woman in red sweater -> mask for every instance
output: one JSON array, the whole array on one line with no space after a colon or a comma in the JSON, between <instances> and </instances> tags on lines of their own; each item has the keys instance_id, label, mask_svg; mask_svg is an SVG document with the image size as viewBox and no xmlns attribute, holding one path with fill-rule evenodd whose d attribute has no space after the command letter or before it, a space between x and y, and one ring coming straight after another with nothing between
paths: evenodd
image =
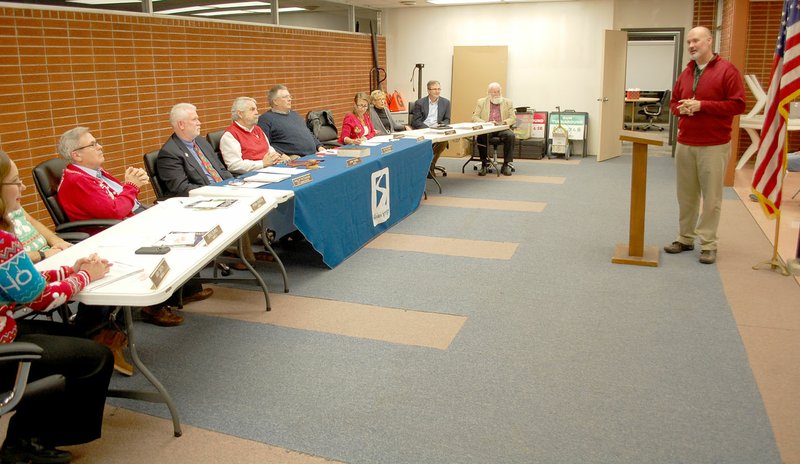
<instances>
[{"instance_id":1,"label":"woman in red sweater","mask_svg":"<svg viewBox=\"0 0 800 464\"><path fill-rule=\"evenodd\" d=\"M355 95L354 102L354 109L352 113L348 113L345 117L339 139L339 143L345 145L359 145L364 141L375 136L376 132L372 124L371 119L368 113L369 103L369 98L367 94L363 92L359 92Z\"/></svg>"},{"instance_id":2,"label":"woman in red sweater","mask_svg":"<svg viewBox=\"0 0 800 464\"><path fill-rule=\"evenodd\" d=\"M23 341L36 344L44 350L41 358L32 364L28 380L32 381L58 373L65 377L65 390L17 407L16 413L11 419L6 439L0 454L0 462L32 462L69 463L72 455L54 447L85 443L100 437L106 395L114 364L111 352L105 347L93 341L82 338L66 324L46 321L14 320L13 314L18 305L24 305L35 311L45 311L63 304L92 281L103 277L108 271L109 263L94 255L80 259L72 266L63 266L59 269L39 272L34 266L24 249L13 233L13 228L8 213L20 208L20 199L25 186L13 161L0 149L0 343ZM0 369L0 391L7 391L13 383L16 375L16 365L1 364Z\"/></svg>"}]
</instances>

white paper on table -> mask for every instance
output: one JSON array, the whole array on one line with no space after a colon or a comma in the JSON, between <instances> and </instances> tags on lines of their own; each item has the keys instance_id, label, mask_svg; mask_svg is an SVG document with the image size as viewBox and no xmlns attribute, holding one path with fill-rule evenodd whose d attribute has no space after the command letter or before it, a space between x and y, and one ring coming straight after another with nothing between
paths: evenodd
<instances>
[{"instance_id":1,"label":"white paper on table","mask_svg":"<svg viewBox=\"0 0 800 464\"><path fill-rule=\"evenodd\" d=\"M381 144L383 142L377 141L369 140L361 143L360 146L377 146Z\"/></svg>"},{"instance_id":2,"label":"white paper on table","mask_svg":"<svg viewBox=\"0 0 800 464\"><path fill-rule=\"evenodd\" d=\"M374 142L381 143L391 142L394 139L392 135L378 135L380 136L376 136L371 139L370 140Z\"/></svg>"},{"instance_id":3,"label":"white paper on table","mask_svg":"<svg viewBox=\"0 0 800 464\"><path fill-rule=\"evenodd\" d=\"M271 182L247 182L240 186L238 187L242 188L255 189L266 185L270 183Z\"/></svg>"},{"instance_id":4,"label":"white paper on table","mask_svg":"<svg viewBox=\"0 0 800 464\"><path fill-rule=\"evenodd\" d=\"M308 171L308 169L299 168L295 167L285 167L271 166L257 170L258 172L265 173L279 174L290 175L300 174Z\"/></svg>"},{"instance_id":5,"label":"white paper on table","mask_svg":"<svg viewBox=\"0 0 800 464\"><path fill-rule=\"evenodd\" d=\"M92 282L83 289L85 291L99 288L127 277L133 275L137 274L143 271L143 268L119 262L112 261L108 273L102 278Z\"/></svg>"},{"instance_id":6,"label":"white paper on table","mask_svg":"<svg viewBox=\"0 0 800 464\"><path fill-rule=\"evenodd\" d=\"M258 172L257 174L244 178L243 179L246 184L252 182L273 183L282 181L292 177L288 174L276 174L270 173Z\"/></svg>"}]
</instances>

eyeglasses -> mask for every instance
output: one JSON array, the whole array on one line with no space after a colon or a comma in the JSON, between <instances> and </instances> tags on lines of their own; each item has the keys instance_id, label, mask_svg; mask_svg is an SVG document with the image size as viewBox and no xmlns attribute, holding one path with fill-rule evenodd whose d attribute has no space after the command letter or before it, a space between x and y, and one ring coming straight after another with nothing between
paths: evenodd
<instances>
[{"instance_id":1,"label":"eyeglasses","mask_svg":"<svg viewBox=\"0 0 800 464\"><path fill-rule=\"evenodd\" d=\"M11 185L16 186L21 188L23 186L23 182L20 180L18 180L14 182L0 182L0 185L4 186L7 185Z\"/></svg>"},{"instance_id":2,"label":"eyeglasses","mask_svg":"<svg viewBox=\"0 0 800 464\"><path fill-rule=\"evenodd\" d=\"M80 147L77 148L73 151L76 151L91 147L96 150L98 145L101 145L99 141L97 140L96 140L91 143L87 145Z\"/></svg>"},{"instance_id":3,"label":"eyeglasses","mask_svg":"<svg viewBox=\"0 0 800 464\"><path fill-rule=\"evenodd\" d=\"M427 90L432 91L439 91L442 89L440 88L430 88Z\"/></svg>"},{"instance_id":4,"label":"eyeglasses","mask_svg":"<svg viewBox=\"0 0 800 464\"><path fill-rule=\"evenodd\" d=\"M357 104L356 106L359 108L368 108L368 105L366 104Z\"/></svg>"},{"instance_id":5,"label":"eyeglasses","mask_svg":"<svg viewBox=\"0 0 800 464\"><path fill-rule=\"evenodd\" d=\"M277 97L278 98L285 98L290 99L293 97L289 94L285 95Z\"/></svg>"}]
</instances>

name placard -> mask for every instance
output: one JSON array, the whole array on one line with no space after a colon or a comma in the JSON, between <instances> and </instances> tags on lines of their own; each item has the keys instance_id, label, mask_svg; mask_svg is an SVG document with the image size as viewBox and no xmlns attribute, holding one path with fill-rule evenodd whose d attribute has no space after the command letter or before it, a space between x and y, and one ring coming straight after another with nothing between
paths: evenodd
<instances>
[{"instance_id":1,"label":"name placard","mask_svg":"<svg viewBox=\"0 0 800 464\"><path fill-rule=\"evenodd\" d=\"M416 142L420 142L425 140L425 137L421 135L415 138Z\"/></svg>"},{"instance_id":2,"label":"name placard","mask_svg":"<svg viewBox=\"0 0 800 464\"><path fill-rule=\"evenodd\" d=\"M381 153L383 154L387 154L392 152L393 151L393 147L390 145L386 146L381 148Z\"/></svg>"},{"instance_id":3,"label":"name placard","mask_svg":"<svg viewBox=\"0 0 800 464\"><path fill-rule=\"evenodd\" d=\"M350 158L346 160L346 165L347 167L351 167L361 163L362 162L361 158Z\"/></svg>"},{"instance_id":4,"label":"name placard","mask_svg":"<svg viewBox=\"0 0 800 464\"><path fill-rule=\"evenodd\" d=\"M152 289L157 289L169 271L171 269L163 257L149 276L149 278L152 284Z\"/></svg>"},{"instance_id":5,"label":"name placard","mask_svg":"<svg viewBox=\"0 0 800 464\"><path fill-rule=\"evenodd\" d=\"M206 245L210 244L218 237L219 237L222 232L221 226L217 225L210 230L204 235L203 234L203 239Z\"/></svg>"},{"instance_id":6,"label":"name placard","mask_svg":"<svg viewBox=\"0 0 800 464\"><path fill-rule=\"evenodd\" d=\"M449 135L456 134L456 130L454 129L448 129L450 130L445 130L443 133L443 135Z\"/></svg>"},{"instance_id":7,"label":"name placard","mask_svg":"<svg viewBox=\"0 0 800 464\"><path fill-rule=\"evenodd\" d=\"M254 201L250 206L252 211L254 212L264 205L266 202L264 198L265 197L260 197Z\"/></svg>"},{"instance_id":8,"label":"name placard","mask_svg":"<svg viewBox=\"0 0 800 464\"><path fill-rule=\"evenodd\" d=\"M293 178L292 181L294 187L298 187L308 183L312 182L312 177L310 173Z\"/></svg>"},{"instance_id":9,"label":"name placard","mask_svg":"<svg viewBox=\"0 0 800 464\"><path fill-rule=\"evenodd\" d=\"M475 125L470 129L475 130L482 130L483 128L483 126L481 125Z\"/></svg>"},{"instance_id":10,"label":"name placard","mask_svg":"<svg viewBox=\"0 0 800 464\"><path fill-rule=\"evenodd\" d=\"M394 133L392 136L393 139L395 140L404 138L404 135L401 133Z\"/></svg>"}]
</instances>

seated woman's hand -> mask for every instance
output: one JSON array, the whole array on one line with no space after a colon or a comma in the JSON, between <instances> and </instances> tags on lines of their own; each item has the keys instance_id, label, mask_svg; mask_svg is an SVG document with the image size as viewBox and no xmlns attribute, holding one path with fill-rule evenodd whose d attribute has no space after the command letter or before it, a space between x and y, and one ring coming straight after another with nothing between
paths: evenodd
<instances>
[{"instance_id":1,"label":"seated woman's hand","mask_svg":"<svg viewBox=\"0 0 800 464\"><path fill-rule=\"evenodd\" d=\"M88 256L77 260L73 268L76 272L85 271L89 274L91 280L94 281L103 277L107 274L111 265L108 260L99 258L98 254L92 254Z\"/></svg>"},{"instance_id":2,"label":"seated woman's hand","mask_svg":"<svg viewBox=\"0 0 800 464\"><path fill-rule=\"evenodd\" d=\"M49 258L55 255L61 251L63 250L60 248L53 247L44 251L45 258Z\"/></svg>"}]
</instances>

